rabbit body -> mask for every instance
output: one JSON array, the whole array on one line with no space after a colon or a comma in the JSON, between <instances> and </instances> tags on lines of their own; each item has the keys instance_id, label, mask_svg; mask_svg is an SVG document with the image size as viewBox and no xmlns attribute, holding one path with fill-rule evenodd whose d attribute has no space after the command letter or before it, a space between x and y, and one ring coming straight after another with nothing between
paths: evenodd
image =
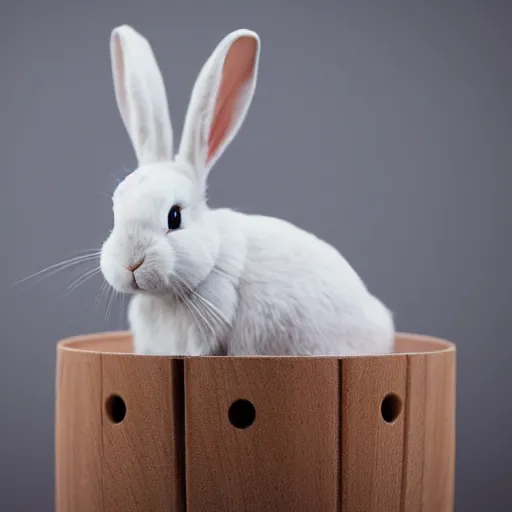
<instances>
[{"instance_id":1,"label":"rabbit body","mask_svg":"<svg viewBox=\"0 0 512 512\"><path fill-rule=\"evenodd\" d=\"M208 211L216 224L221 240L220 246L229 250L220 252L214 268L194 292L204 299L195 300L195 308L188 307L181 299L140 294L133 298L128 312L137 352L153 354L216 355L351 355L363 353L386 353L392 350L394 335L392 316L385 306L368 291L359 276L335 248L309 233L283 220L257 215L246 215L226 209Z\"/></svg>"},{"instance_id":2,"label":"rabbit body","mask_svg":"<svg viewBox=\"0 0 512 512\"><path fill-rule=\"evenodd\" d=\"M129 307L128 316L136 353L142 354L191 355L344 355L388 353L393 350L394 328L392 314L367 288L356 272L334 247L287 221L260 215L247 215L227 209L212 210L207 205L206 194L208 173L242 125L254 93L259 62L260 40L254 32L244 29L233 32L224 38L203 66L194 86L178 152L174 154L173 135L163 80L149 42L128 25L115 28L111 36L111 57L116 100L138 160L138 167L119 184L113 195L114 227L102 246L100 266L106 280L117 292L134 294Z\"/></svg>"}]
</instances>

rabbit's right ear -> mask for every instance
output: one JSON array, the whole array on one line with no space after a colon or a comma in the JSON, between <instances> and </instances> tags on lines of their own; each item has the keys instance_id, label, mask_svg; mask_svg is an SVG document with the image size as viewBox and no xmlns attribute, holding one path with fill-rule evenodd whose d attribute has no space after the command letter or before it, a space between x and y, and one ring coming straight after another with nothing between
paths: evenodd
<instances>
[{"instance_id":1,"label":"rabbit's right ear","mask_svg":"<svg viewBox=\"0 0 512 512\"><path fill-rule=\"evenodd\" d=\"M110 39L110 50L114 87L117 104L123 121L132 142L139 164L143 165L165 160L171 160L173 156L173 137L165 88L162 76L149 42L131 27L123 24L112 31Z\"/></svg>"},{"instance_id":2,"label":"rabbit's right ear","mask_svg":"<svg viewBox=\"0 0 512 512\"><path fill-rule=\"evenodd\" d=\"M195 82L185 120L182 137L177 158L181 158L191 164L197 179L204 183L211 168L238 132L246 116L254 94L256 85L260 50L260 38L255 32L245 29L240 29L229 34L220 42L202 68Z\"/></svg>"}]
</instances>

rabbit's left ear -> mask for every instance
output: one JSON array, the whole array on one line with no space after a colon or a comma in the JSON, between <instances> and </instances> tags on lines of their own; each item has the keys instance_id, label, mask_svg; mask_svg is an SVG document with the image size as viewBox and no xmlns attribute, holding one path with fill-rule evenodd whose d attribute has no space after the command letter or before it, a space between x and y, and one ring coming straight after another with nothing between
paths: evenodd
<instances>
[{"instance_id":1,"label":"rabbit's left ear","mask_svg":"<svg viewBox=\"0 0 512 512\"><path fill-rule=\"evenodd\" d=\"M139 164L150 164L158 161L171 160L173 155L173 138L166 93L162 76L149 42L141 35L128 25L123 25L112 30L110 41L110 51L115 94L117 103L120 113L133 145Z\"/></svg>"},{"instance_id":2,"label":"rabbit's left ear","mask_svg":"<svg viewBox=\"0 0 512 512\"><path fill-rule=\"evenodd\" d=\"M184 126L178 155L192 165L199 179L206 180L209 171L239 130L245 118L254 94L257 78L260 47L260 37L253 31L242 29L231 33L222 40L202 68L193 88Z\"/></svg>"}]
</instances>

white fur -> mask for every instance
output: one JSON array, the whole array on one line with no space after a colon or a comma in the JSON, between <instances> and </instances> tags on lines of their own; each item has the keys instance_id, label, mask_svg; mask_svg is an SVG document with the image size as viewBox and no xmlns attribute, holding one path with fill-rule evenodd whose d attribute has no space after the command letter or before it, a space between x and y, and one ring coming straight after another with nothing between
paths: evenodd
<instances>
[{"instance_id":1,"label":"white fur","mask_svg":"<svg viewBox=\"0 0 512 512\"><path fill-rule=\"evenodd\" d=\"M241 127L255 91L261 41L254 32L239 29L224 38L203 67L194 86L178 154L172 157L172 133L170 121L162 118L168 111L163 82L148 42L130 27L122 26L112 32L113 69L116 98L139 161L139 167L120 184L113 194L114 228L102 248L101 267L105 280L119 292L134 293L128 315L136 352L144 354L199 355L217 354L240 355L352 355L366 353L387 353L392 350L394 335L393 317L387 308L371 294L357 274L335 248L311 234L283 220L255 215L246 215L227 209L211 210L205 201L206 180L211 168ZM220 88L223 81L247 76L247 69L252 70L249 79L230 90L225 103L234 109L227 129L209 143L210 132L215 135L216 103L221 97ZM182 229L167 233L167 213L174 204L182 206ZM132 274L127 268L143 258L145 262ZM234 64L224 66L228 55L234 58ZM249 61L244 52L256 51ZM233 46L240 38L245 46Z\"/></svg>"}]
</instances>

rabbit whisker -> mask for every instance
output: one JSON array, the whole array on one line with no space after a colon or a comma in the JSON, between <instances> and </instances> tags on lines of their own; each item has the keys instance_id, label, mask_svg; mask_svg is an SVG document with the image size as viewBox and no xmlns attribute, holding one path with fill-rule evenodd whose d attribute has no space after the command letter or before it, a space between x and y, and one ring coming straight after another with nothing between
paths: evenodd
<instances>
[{"instance_id":1,"label":"rabbit whisker","mask_svg":"<svg viewBox=\"0 0 512 512\"><path fill-rule=\"evenodd\" d=\"M112 196L103 192L97 192L97 194L107 198L108 200L112 201Z\"/></svg>"},{"instance_id":2,"label":"rabbit whisker","mask_svg":"<svg viewBox=\"0 0 512 512\"><path fill-rule=\"evenodd\" d=\"M124 314L125 306L124 308L125 298L125 294L121 294L121 298L120 315L120 329L123 329L124 323Z\"/></svg>"},{"instance_id":3,"label":"rabbit whisker","mask_svg":"<svg viewBox=\"0 0 512 512\"><path fill-rule=\"evenodd\" d=\"M63 270L85 262L92 261L98 258L101 253L97 252L96 253L88 254L83 255L74 257L51 265L14 283L13 283L12 287L34 278L39 277L34 284L38 283L43 279L51 276Z\"/></svg>"},{"instance_id":4,"label":"rabbit whisker","mask_svg":"<svg viewBox=\"0 0 512 512\"><path fill-rule=\"evenodd\" d=\"M216 321L219 327L227 326L229 327L227 320L221 315L219 311L215 308L208 302L201 295L196 292L193 292L192 297L201 307L214 321Z\"/></svg>"},{"instance_id":5,"label":"rabbit whisker","mask_svg":"<svg viewBox=\"0 0 512 512\"><path fill-rule=\"evenodd\" d=\"M107 296L108 297L106 310L105 311L105 320L109 320L110 316L110 311L112 303L117 292L113 289L115 288L110 288L108 293Z\"/></svg>"},{"instance_id":6,"label":"rabbit whisker","mask_svg":"<svg viewBox=\"0 0 512 512\"><path fill-rule=\"evenodd\" d=\"M196 291L186 283L183 279L176 275L174 276L177 280L185 289L192 297L196 298L196 302L193 303L198 307L201 305L201 310L209 313L211 318L215 319L219 322L224 322L227 327L230 327L230 323L222 313L215 306Z\"/></svg>"},{"instance_id":7,"label":"rabbit whisker","mask_svg":"<svg viewBox=\"0 0 512 512\"><path fill-rule=\"evenodd\" d=\"M83 284L94 276L101 272L101 270L98 266L94 268L87 271L82 274L71 283L64 291L64 292L59 295L57 299L58 300L67 296L75 290L81 285Z\"/></svg>"},{"instance_id":8,"label":"rabbit whisker","mask_svg":"<svg viewBox=\"0 0 512 512\"><path fill-rule=\"evenodd\" d=\"M107 291L106 298L105 296L104 316L105 321L107 321L108 317L108 309L110 302L112 299L114 292L115 291L111 288L108 288Z\"/></svg>"},{"instance_id":9,"label":"rabbit whisker","mask_svg":"<svg viewBox=\"0 0 512 512\"><path fill-rule=\"evenodd\" d=\"M108 284L106 280L104 280L97 295L93 305L93 310L96 310L99 304L99 303L103 297L103 294L108 286Z\"/></svg>"},{"instance_id":10,"label":"rabbit whisker","mask_svg":"<svg viewBox=\"0 0 512 512\"><path fill-rule=\"evenodd\" d=\"M218 328L222 328L222 325L217 317L213 315L211 311L205 307L205 305L199 301L197 301L197 299L194 295L190 295L190 299L195 306L205 315L205 317L210 319L213 326L217 326Z\"/></svg>"},{"instance_id":11,"label":"rabbit whisker","mask_svg":"<svg viewBox=\"0 0 512 512\"><path fill-rule=\"evenodd\" d=\"M176 290L178 296L183 304L189 312L198 326L204 334L204 326L200 320L197 315L197 310L192 308L190 303L182 289L178 287Z\"/></svg>"},{"instance_id":12,"label":"rabbit whisker","mask_svg":"<svg viewBox=\"0 0 512 512\"><path fill-rule=\"evenodd\" d=\"M208 320L204 313L199 306L199 305L192 300L191 299L187 299L185 295L186 304L187 303L196 311L204 326L205 326L211 331L214 336L215 334L215 330L214 328Z\"/></svg>"},{"instance_id":13,"label":"rabbit whisker","mask_svg":"<svg viewBox=\"0 0 512 512\"><path fill-rule=\"evenodd\" d=\"M197 298L199 301L203 303L204 307L207 308L210 313L215 315L219 321L224 322L226 326L230 327L230 324L226 317L221 313L219 309L215 307L212 303L205 298L196 291L191 289L193 296Z\"/></svg>"}]
</instances>

